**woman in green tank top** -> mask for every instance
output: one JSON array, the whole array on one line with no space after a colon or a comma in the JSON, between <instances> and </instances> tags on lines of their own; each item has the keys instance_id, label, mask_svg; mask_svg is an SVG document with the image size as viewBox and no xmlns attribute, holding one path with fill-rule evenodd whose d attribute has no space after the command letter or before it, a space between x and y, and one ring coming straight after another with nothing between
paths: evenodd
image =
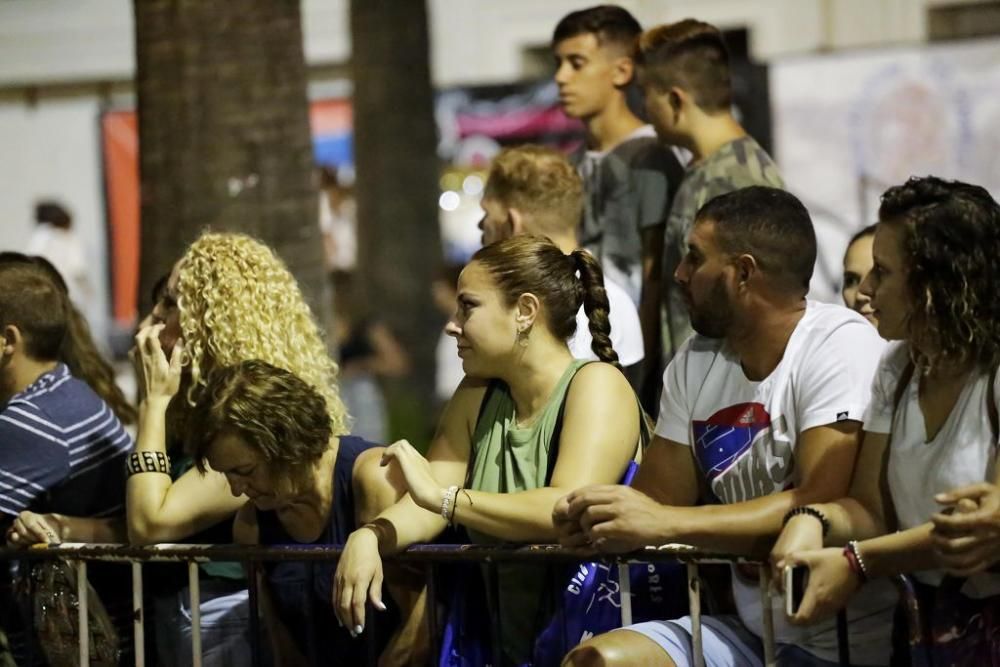
<instances>
[{"instance_id":1,"label":"woman in green tank top","mask_svg":"<svg viewBox=\"0 0 1000 667\"><path fill-rule=\"evenodd\" d=\"M476 253L458 280L457 310L445 330L456 339L466 376L448 405L426 459L405 440L388 447L382 463L399 468L409 493L348 539L335 578L334 603L341 621L360 633L366 599L381 609L382 556L418 543L432 541L451 522L465 527L475 542L554 543L558 538L551 519L554 504L563 494L586 485L617 483L635 453L640 437L640 415L635 395L619 368L609 339L608 304L599 263L584 250L565 255L548 238L521 235L486 246ZM501 663L521 663L530 657L540 585L538 572L501 571L499 605L505 655ZM587 363L574 360L567 346L581 303L588 316L594 351L602 362ZM415 606L411 621L423 611Z\"/></svg>"}]
</instances>

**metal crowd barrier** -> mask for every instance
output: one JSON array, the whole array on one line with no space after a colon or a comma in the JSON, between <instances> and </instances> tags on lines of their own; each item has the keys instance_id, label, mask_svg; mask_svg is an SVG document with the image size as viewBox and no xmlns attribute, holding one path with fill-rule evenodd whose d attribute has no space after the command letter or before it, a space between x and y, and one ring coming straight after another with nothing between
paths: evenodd
<instances>
[{"instance_id":1,"label":"metal crowd barrier","mask_svg":"<svg viewBox=\"0 0 1000 667\"><path fill-rule=\"evenodd\" d=\"M0 560L62 559L76 563L77 584L79 637L79 665L90 667L87 603L88 590L87 567L88 561L130 562L132 574L135 666L145 667L144 609L142 583L142 564L146 562L187 563L192 621L192 654L194 667L201 666L200 564L215 561L240 561L246 567L250 609L250 630L253 667L260 667L260 639L258 575L262 562L291 561L336 561L342 552L339 548L304 545L260 546L165 544L142 547L124 545L65 543L21 549L0 548ZM699 564L740 564L758 566L764 630L763 645L765 666L772 667L776 664L770 569L767 565L738 556L708 552L687 545L671 544L656 548L651 547L622 557L596 557L592 552L549 545L506 546L466 545L416 545L386 561L425 564L429 605L434 609L435 565L451 562L476 562L486 565L487 576L496 577L496 564L516 562L546 564L584 562L598 560L619 565L623 626L631 622L628 564L678 561L686 565L695 667L704 667L702 635ZM432 647L439 645L438 631L431 627Z\"/></svg>"}]
</instances>

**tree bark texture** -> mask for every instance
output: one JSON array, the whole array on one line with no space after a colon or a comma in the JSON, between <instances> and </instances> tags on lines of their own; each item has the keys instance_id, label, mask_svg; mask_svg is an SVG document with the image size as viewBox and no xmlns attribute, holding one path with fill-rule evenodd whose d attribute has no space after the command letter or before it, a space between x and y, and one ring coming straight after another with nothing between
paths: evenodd
<instances>
[{"instance_id":1,"label":"tree bark texture","mask_svg":"<svg viewBox=\"0 0 1000 667\"><path fill-rule=\"evenodd\" d=\"M138 111L140 147L141 211L140 312L145 312L150 286L182 255L187 245L205 230L246 232L273 247L292 270L321 323L325 321L329 300L323 262L307 98L307 73L304 59L299 1L293 0L135 0Z\"/></svg>"},{"instance_id":2,"label":"tree bark texture","mask_svg":"<svg viewBox=\"0 0 1000 667\"><path fill-rule=\"evenodd\" d=\"M359 234L359 266L361 287L372 313L390 326L411 355L412 374L389 393L405 414L404 424L393 423L395 434L418 439L431 428L430 417L434 394L435 350L442 321L432 302L431 283L441 266L442 256L437 205L439 169L429 62L429 41L425 0L354 0L350 1L354 95L354 133Z\"/></svg>"}]
</instances>

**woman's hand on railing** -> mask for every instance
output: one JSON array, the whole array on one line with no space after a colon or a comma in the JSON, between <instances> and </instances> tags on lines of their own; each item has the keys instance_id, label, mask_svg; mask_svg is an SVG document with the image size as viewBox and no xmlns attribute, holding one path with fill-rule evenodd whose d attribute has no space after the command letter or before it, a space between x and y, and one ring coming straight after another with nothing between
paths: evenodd
<instances>
[{"instance_id":1,"label":"woman's hand on railing","mask_svg":"<svg viewBox=\"0 0 1000 667\"><path fill-rule=\"evenodd\" d=\"M786 556L784 563L789 566L805 566L808 570L806 589L796 614L788 618L792 624L807 625L833 616L843 608L861 585L859 577L851 568L850 564L842 548L832 547L817 550L791 553Z\"/></svg>"},{"instance_id":2,"label":"woman's hand on railing","mask_svg":"<svg viewBox=\"0 0 1000 667\"><path fill-rule=\"evenodd\" d=\"M28 511L23 511L16 518L8 530L6 536L7 545L18 547L23 547L40 544L58 543L62 541L63 525L61 514L38 514Z\"/></svg>"},{"instance_id":3,"label":"woman's hand on railing","mask_svg":"<svg viewBox=\"0 0 1000 667\"><path fill-rule=\"evenodd\" d=\"M436 514L441 513L443 500L446 491L433 476L429 461L415 449L406 439L400 440L385 448L380 465L386 466L394 461L399 467L403 475L410 495L414 502L420 507Z\"/></svg>"},{"instance_id":4,"label":"woman's hand on railing","mask_svg":"<svg viewBox=\"0 0 1000 667\"><path fill-rule=\"evenodd\" d=\"M161 324L155 324L142 328L135 337L136 349L133 359L135 364L140 394L145 401L159 400L167 403L179 390L182 367L183 344L180 339L174 344L169 360L161 348L160 335L165 325Z\"/></svg>"},{"instance_id":5,"label":"woman's hand on railing","mask_svg":"<svg viewBox=\"0 0 1000 667\"><path fill-rule=\"evenodd\" d=\"M366 601L370 600L377 609L384 611L386 608L382 601L383 566L380 554L377 534L372 529L362 527L352 533L345 544L334 576L333 597L332 603L339 622L349 630L354 637L364 631Z\"/></svg>"},{"instance_id":6,"label":"woman's hand on railing","mask_svg":"<svg viewBox=\"0 0 1000 667\"><path fill-rule=\"evenodd\" d=\"M805 513L791 517L785 525L770 553L770 561L772 569L772 580L779 590L783 590L783 573L788 555L798 552L810 551L822 549L823 545L823 524L813 516Z\"/></svg>"},{"instance_id":7,"label":"woman's hand on railing","mask_svg":"<svg viewBox=\"0 0 1000 667\"><path fill-rule=\"evenodd\" d=\"M1000 488L993 484L981 483L938 494L934 499L946 508L930 517L933 524L931 540L937 560L950 575L965 577L987 570L1000 560Z\"/></svg>"}]
</instances>

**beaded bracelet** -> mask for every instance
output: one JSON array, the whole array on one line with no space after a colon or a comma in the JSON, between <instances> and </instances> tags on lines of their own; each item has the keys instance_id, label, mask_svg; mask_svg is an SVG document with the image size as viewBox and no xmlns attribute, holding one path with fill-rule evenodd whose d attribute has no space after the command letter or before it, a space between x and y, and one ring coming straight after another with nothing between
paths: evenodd
<instances>
[{"instance_id":1,"label":"beaded bracelet","mask_svg":"<svg viewBox=\"0 0 1000 667\"><path fill-rule=\"evenodd\" d=\"M829 521L825 515L820 511L810 506L800 506L792 509L787 512L783 519L782 526L786 525L794 516L803 515L808 515L814 517L821 523L822 529L822 534L824 537L829 533L831 526Z\"/></svg>"},{"instance_id":2,"label":"beaded bracelet","mask_svg":"<svg viewBox=\"0 0 1000 667\"><path fill-rule=\"evenodd\" d=\"M170 460L166 453L160 452L145 452L134 452L127 457L125 461L125 468L126 476L129 477L135 474L151 472L155 473L170 474Z\"/></svg>"},{"instance_id":3,"label":"beaded bracelet","mask_svg":"<svg viewBox=\"0 0 1000 667\"><path fill-rule=\"evenodd\" d=\"M447 522L451 523L455 510L455 503L456 497L459 487L455 485L451 485L445 492L442 499L441 511L441 515Z\"/></svg>"}]
</instances>

